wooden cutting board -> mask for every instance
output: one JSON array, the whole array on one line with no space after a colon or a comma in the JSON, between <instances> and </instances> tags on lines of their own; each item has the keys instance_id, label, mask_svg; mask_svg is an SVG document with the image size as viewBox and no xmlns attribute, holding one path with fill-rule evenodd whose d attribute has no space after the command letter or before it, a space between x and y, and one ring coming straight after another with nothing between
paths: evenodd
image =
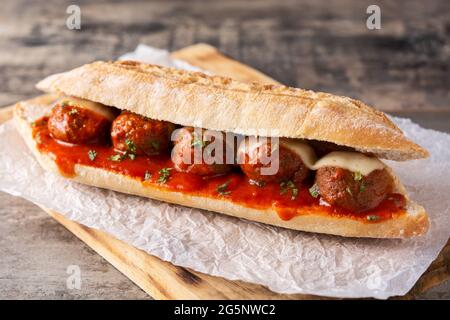
<instances>
[{"instance_id":1,"label":"wooden cutting board","mask_svg":"<svg viewBox=\"0 0 450 320\"><path fill-rule=\"evenodd\" d=\"M240 281L232 281L198 272L171 264L131 246L101 231L89 228L65 218L56 212L42 208L55 219L109 262L155 299L325 299L316 296L296 294L292 295L277 294L262 286ZM256 81L266 83L277 83L276 81L254 69L222 55L216 48L205 44L197 44L172 53L173 57L217 74L230 77L243 81ZM450 278L450 240L438 257L422 276L411 291L403 298L411 299ZM12 117L12 106L0 109L0 123Z\"/></svg>"}]
</instances>

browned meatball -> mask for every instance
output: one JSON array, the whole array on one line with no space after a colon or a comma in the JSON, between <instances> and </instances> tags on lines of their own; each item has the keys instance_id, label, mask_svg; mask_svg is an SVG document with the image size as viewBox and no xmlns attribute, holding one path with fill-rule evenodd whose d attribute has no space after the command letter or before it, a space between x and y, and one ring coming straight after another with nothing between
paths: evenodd
<instances>
[{"instance_id":1,"label":"browned meatball","mask_svg":"<svg viewBox=\"0 0 450 320\"><path fill-rule=\"evenodd\" d=\"M265 163L261 159L265 156L268 160L272 154L272 144L269 139L262 143L256 148L247 147L245 153L239 152L238 159L242 171L251 179L258 182L276 182L278 183L284 181L291 180L296 183L300 183L302 181L308 176L309 170L298 155L282 145L283 144L279 144L278 158L274 156L274 163ZM262 168L269 168L271 165L274 168L278 167L278 170L273 174L262 174L268 172L261 172ZM241 144L249 143L249 138L247 137Z\"/></svg>"},{"instance_id":2,"label":"browned meatball","mask_svg":"<svg viewBox=\"0 0 450 320\"><path fill-rule=\"evenodd\" d=\"M224 133L215 131L206 131L203 129L189 127L185 127L178 130L175 141L175 145L172 151L172 161L174 162L176 171L187 172L203 176L223 174L228 172L233 169L233 164L227 164L226 154L227 150L226 137ZM219 161L216 161L216 151L208 148L211 143L215 144L209 147L213 149L214 146L222 147L222 155L217 154L217 157L220 157ZM234 154L232 158L234 163ZM215 139L221 139L218 141Z\"/></svg>"},{"instance_id":3,"label":"browned meatball","mask_svg":"<svg viewBox=\"0 0 450 320\"><path fill-rule=\"evenodd\" d=\"M52 110L48 122L48 127L49 131L54 138L66 142L76 144L81 144L107 141L111 122L105 117L93 111L79 107L62 103L57 105Z\"/></svg>"},{"instance_id":4,"label":"browned meatball","mask_svg":"<svg viewBox=\"0 0 450 320\"><path fill-rule=\"evenodd\" d=\"M137 155L158 155L168 150L171 145L171 135L176 126L172 123L150 119L140 115L126 111L124 111L112 122L111 135L113 144L115 149L125 152L130 151Z\"/></svg>"},{"instance_id":5,"label":"browned meatball","mask_svg":"<svg viewBox=\"0 0 450 320\"><path fill-rule=\"evenodd\" d=\"M320 158L329 153L335 151L354 151L352 148L335 144L330 142L324 141L322 141L312 140L307 143L314 148L316 155Z\"/></svg>"},{"instance_id":6,"label":"browned meatball","mask_svg":"<svg viewBox=\"0 0 450 320\"><path fill-rule=\"evenodd\" d=\"M341 168L333 167L325 167L319 169L316 174L316 183L320 191L320 196L331 205L335 205L354 212L366 211L375 207L384 199L388 193L392 192L393 185L393 181L386 169L376 170L365 176Z\"/></svg>"}]
</instances>

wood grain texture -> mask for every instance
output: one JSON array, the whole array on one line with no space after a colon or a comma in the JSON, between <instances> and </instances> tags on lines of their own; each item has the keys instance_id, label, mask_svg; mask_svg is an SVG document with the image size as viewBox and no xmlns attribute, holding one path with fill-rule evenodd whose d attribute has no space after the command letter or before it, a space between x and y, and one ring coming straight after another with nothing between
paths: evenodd
<instances>
[{"instance_id":1,"label":"wood grain texture","mask_svg":"<svg viewBox=\"0 0 450 320\"><path fill-rule=\"evenodd\" d=\"M231 281L197 272L186 268L178 267L146 253L110 236L104 232L86 227L72 221L65 219L62 215L43 208L56 220L89 246L153 297L159 299L324 299L320 297L307 295L284 295L274 293L264 287L240 281ZM246 66L224 57L213 47L203 44L176 51L173 56L195 65L201 56L202 67L213 72L223 72L223 75L238 78L258 81L268 77L250 69ZM450 244L449 242L437 259L420 279L408 295L399 298L406 299L412 299L418 297L431 288L440 284L450 278ZM7 109L0 113L0 120L5 113L6 117L11 112Z\"/></svg>"},{"instance_id":2,"label":"wood grain texture","mask_svg":"<svg viewBox=\"0 0 450 320\"><path fill-rule=\"evenodd\" d=\"M288 85L354 97L380 109L395 112L409 109L419 114L431 110L445 110L445 116L450 119L449 89L450 33L450 2L443 0L415 1L376 1L382 11L382 29L373 31L366 29L366 7L373 2L369 0L331 0L325 1L309 0L213 1L121 0L77 1L82 11L81 31L72 31L65 28L66 10L71 0L37 0L31 5L27 0L3 0L0 16L0 106L37 95L34 84L48 74L69 69L97 59L111 59L135 48L138 43L145 43L173 51L194 43L204 42L212 44L233 58L253 67Z\"/></svg>"}]
</instances>

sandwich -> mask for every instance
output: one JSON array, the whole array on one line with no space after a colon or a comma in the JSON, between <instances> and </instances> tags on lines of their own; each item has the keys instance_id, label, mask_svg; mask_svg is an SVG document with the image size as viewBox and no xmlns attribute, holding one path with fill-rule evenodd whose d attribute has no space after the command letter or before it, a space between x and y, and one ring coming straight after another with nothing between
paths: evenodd
<instances>
[{"instance_id":1,"label":"sandwich","mask_svg":"<svg viewBox=\"0 0 450 320\"><path fill-rule=\"evenodd\" d=\"M397 177L381 159L403 161L428 157L427 151L407 138L386 115L354 99L278 85L239 82L232 79L129 61L103 62L99 61L62 73L49 76L38 83L37 88L47 93L33 99L17 103L14 112L16 126L30 149L44 169L80 183L199 209L207 210L249 220L296 230L352 237L389 238L404 238L421 235L427 231L429 222L424 208L411 200Z\"/></svg>"}]
</instances>

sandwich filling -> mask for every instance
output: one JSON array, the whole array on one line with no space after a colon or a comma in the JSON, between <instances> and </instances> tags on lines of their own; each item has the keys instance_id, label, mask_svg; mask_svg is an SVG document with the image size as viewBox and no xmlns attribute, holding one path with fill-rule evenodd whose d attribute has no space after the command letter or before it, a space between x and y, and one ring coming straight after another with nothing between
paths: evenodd
<instances>
[{"instance_id":1,"label":"sandwich filling","mask_svg":"<svg viewBox=\"0 0 450 320\"><path fill-rule=\"evenodd\" d=\"M326 142L282 138L278 139L246 136L191 127L180 127L173 123L147 118L143 116L74 97L64 97L55 103L50 114L33 123L33 136L39 151L51 155L62 174L69 177L75 175L75 164L98 168L125 175L141 182L143 186L160 188L169 192L178 192L212 198L218 198L248 207L260 209L274 209L282 220L289 220L310 208L320 208L320 212L359 220L369 223L384 221L405 213L406 198L401 194L395 192L393 179L383 163L377 158Z\"/></svg>"}]
</instances>

